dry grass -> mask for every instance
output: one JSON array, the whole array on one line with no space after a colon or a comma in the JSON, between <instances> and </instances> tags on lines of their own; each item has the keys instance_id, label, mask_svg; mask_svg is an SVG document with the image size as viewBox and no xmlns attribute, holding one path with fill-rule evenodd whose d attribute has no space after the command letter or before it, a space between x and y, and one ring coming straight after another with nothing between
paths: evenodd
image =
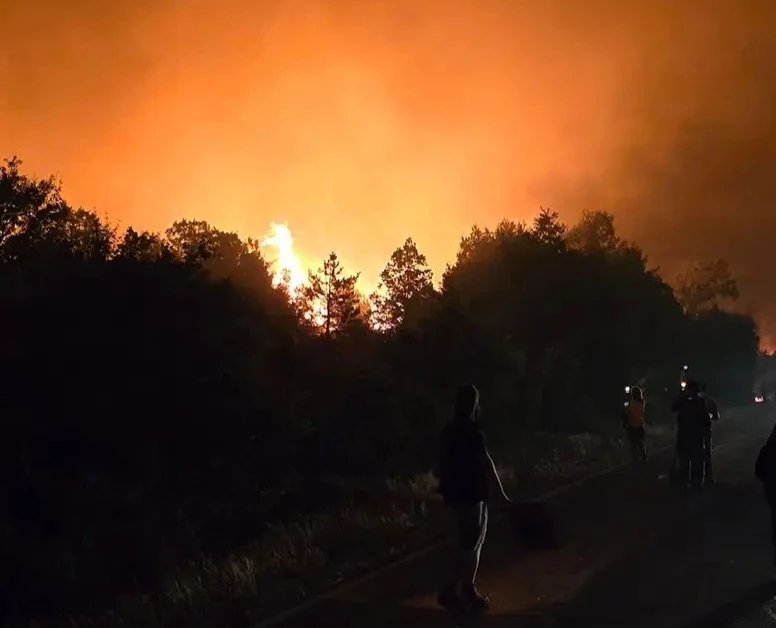
<instances>
[{"instance_id":1,"label":"dry grass","mask_svg":"<svg viewBox=\"0 0 776 628\"><path fill-rule=\"evenodd\" d=\"M341 582L414 549L422 547L445 533L444 508L435 494L436 478L429 472L410 479L392 478L360 487L363 498L339 510L269 527L259 543L247 546L222 559L202 558L178 569L160 590L153 593L119 600L114 609L95 618L72 617L59 625L110 628L140 628L185 626L195 628L248 625L276 611L331 588ZM502 478L518 496L527 496L624 460L629 453L622 439L583 434L570 436L537 434L524 442L501 469ZM649 437L654 445L666 440L669 431L654 429Z\"/></svg>"}]
</instances>

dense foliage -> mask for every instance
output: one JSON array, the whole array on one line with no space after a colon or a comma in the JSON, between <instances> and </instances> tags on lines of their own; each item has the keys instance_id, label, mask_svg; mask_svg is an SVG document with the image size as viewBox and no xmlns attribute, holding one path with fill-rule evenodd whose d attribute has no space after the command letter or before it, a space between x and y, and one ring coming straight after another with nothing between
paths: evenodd
<instances>
[{"instance_id":1,"label":"dense foliage","mask_svg":"<svg viewBox=\"0 0 776 628\"><path fill-rule=\"evenodd\" d=\"M129 229L121 234L93 213L68 206L54 180L35 180L24 175L17 159L0 166L0 409L4 496L0 580L9 610L76 607L104 593L145 588L178 564L203 552L217 553L258 536L268 522L329 506L332 477L414 473L431 465L439 426L448 416L450 391L463 380L479 384L492 439L507 451L528 430L582 431L617 419L624 384L641 382L655 403L674 391L680 366L687 361L703 376L722 404L749 400L758 349L756 326L750 317L720 311L715 300L732 294L730 276L706 278L701 286L683 277L683 303L635 245L618 238L611 215L591 211L569 230L552 211L542 210L531 226L504 221L493 230L472 227L436 290L424 257L409 238L391 257L381 277L381 292L363 300L333 253L298 294L276 285L258 244L197 221L178 221L163 236ZM700 270L725 275L727 266L719 262Z\"/></svg>"}]
</instances>

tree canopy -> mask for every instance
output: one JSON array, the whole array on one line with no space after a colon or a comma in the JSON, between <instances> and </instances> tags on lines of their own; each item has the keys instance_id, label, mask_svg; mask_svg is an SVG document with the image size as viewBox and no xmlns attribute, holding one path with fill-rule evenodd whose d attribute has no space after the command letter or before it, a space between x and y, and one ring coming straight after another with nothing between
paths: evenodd
<instances>
[{"instance_id":1,"label":"tree canopy","mask_svg":"<svg viewBox=\"0 0 776 628\"><path fill-rule=\"evenodd\" d=\"M397 329L403 324L414 306L416 311L423 303L434 295L433 274L427 263L425 256L419 252L415 243L411 238L407 238L403 245L395 250L380 275L380 283L376 292L371 296L374 320L378 329Z\"/></svg>"},{"instance_id":2,"label":"tree canopy","mask_svg":"<svg viewBox=\"0 0 776 628\"><path fill-rule=\"evenodd\" d=\"M696 316L702 312L717 309L727 300L732 301L737 301L739 297L738 286L736 281L732 276L728 262L723 259L696 263L678 278L677 295L686 312L690 316Z\"/></svg>"},{"instance_id":3,"label":"tree canopy","mask_svg":"<svg viewBox=\"0 0 776 628\"><path fill-rule=\"evenodd\" d=\"M719 259L697 265L673 291L637 245L620 239L611 214L587 211L576 225L566 226L552 210L542 208L530 225L504 220L493 228L473 226L435 287L425 256L409 237L391 254L368 305L356 289L358 274L347 273L333 251L296 291L277 282L257 243L194 219L175 222L163 235L127 228L122 234L97 214L68 205L56 180L27 177L18 159L0 165L0 403L10 503L6 521L13 544L35 545L54 520L74 539L68 553L76 563L40 578L31 599L67 605L165 573L227 537L239 539L276 517L284 494L301 486L316 487L326 475L374 477L428 470L434 458L438 431L450 412L451 391L463 381L478 384L494 441L507 450L528 430L582 431L617 421L623 384L639 382L658 405L675 385L677 366L690 361L722 404L749 399L758 358L757 328L751 317L721 308L738 291L727 264ZM144 539L140 556L136 529L106 513L120 513L126 520L152 522L160 540ZM258 519L247 521L235 503L258 504ZM104 540L79 536L81 529L102 530ZM176 538L174 553L163 541Z\"/></svg>"}]
</instances>

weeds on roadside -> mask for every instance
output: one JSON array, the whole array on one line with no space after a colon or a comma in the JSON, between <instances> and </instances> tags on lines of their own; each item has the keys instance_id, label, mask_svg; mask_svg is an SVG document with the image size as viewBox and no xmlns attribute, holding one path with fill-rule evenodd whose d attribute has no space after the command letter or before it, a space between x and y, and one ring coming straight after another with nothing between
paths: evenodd
<instances>
[{"instance_id":1,"label":"weeds on roadside","mask_svg":"<svg viewBox=\"0 0 776 628\"><path fill-rule=\"evenodd\" d=\"M446 532L444 510L436 492L437 480L430 471L410 478L387 478L354 486L341 482L340 489L349 496L348 503L334 510L303 517L287 523L267 525L260 541L246 546L223 558L204 557L177 568L157 592L120 599L112 611L101 614L98 618L71 617L61 626L115 628L157 628L175 626L207 628L257 620L277 610L315 595L356 575L430 542ZM538 434L528 439L511 456L503 457L500 472L504 481L519 493L550 481L562 483L596 469L624 460L628 453L622 439L583 434L566 436ZM653 441L668 437L670 430L657 429L652 432Z\"/></svg>"}]
</instances>

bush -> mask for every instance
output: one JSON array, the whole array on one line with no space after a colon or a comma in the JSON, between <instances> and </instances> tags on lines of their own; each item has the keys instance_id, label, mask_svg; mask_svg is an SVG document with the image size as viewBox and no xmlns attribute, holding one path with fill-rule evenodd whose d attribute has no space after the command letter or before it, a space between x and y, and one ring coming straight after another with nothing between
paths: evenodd
<instances>
[{"instance_id":1,"label":"bush","mask_svg":"<svg viewBox=\"0 0 776 628\"><path fill-rule=\"evenodd\" d=\"M289 577L315 570L339 556L357 565L379 537L393 540L379 551L397 551L428 516L427 486L407 481L435 466L438 433L448 414L452 390L466 380L480 385L491 444L508 456L534 461L533 476L562 475L569 459L611 456L604 442L619 429L623 385L642 381L653 406L661 405L687 355L726 401L739 402L750 394L758 340L752 319L715 310L688 315L636 245L620 242L612 229L587 230L591 220L607 223L606 215L589 215L571 231L544 209L531 228L504 221L495 231L473 228L435 291L424 258L409 239L392 257L382 278L387 294L371 300L379 331L332 253L305 292L277 282L256 244L197 221L179 221L163 236L129 230L120 235L91 212L69 208L53 180L32 180L21 173L18 160L0 167L0 378L4 492L1 580L6 616L69 613L121 604L122 596L162 595L175 606L254 595L267 571L281 564ZM544 455L534 432L556 435L592 431L594 435L563 440L566 451ZM337 527L350 530L355 549L351 556Z\"/></svg>"}]
</instances>

